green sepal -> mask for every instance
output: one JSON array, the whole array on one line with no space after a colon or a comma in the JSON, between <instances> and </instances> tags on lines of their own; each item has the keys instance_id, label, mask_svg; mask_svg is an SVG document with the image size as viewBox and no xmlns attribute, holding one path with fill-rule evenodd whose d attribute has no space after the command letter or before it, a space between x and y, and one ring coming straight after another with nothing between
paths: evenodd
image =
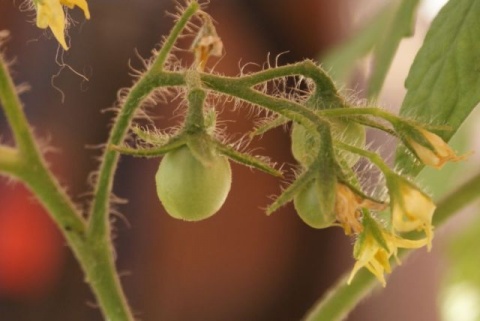
<instances>
[{"instance_id":1,"label":"green sepal","mask_svg":"<svg viewBox=\"0 0 480 321\"><path fill-rule=\"evenodd\" d=\"M171 139L171 135L170 135L156 131L152 131L144 129L138 126L132 126L131 131L141 140L148 144L156 146L163 145L164 145Z\"/></svg>"},{"instance_id":2,"label":"green sepal","mask_svg":"<svg viewBox=\"0 0 480 321\"><path fill-rule=\"evenodd\" d=\"M283 177L283 172L278 170L274 168L272 164L267 161L246 153L239 152L234 148L223 143L216 141L215 145L218 152L226 156L231 160L246 166L255 168L268 174L278 177Z\"/></svg>"},{"instance_id":3,"label":"green sepal","mask_svg":"<svg viewBox=\"0 0 480 321\"><path fill-rule=\"evenodd\" d=\"M390 250L384 237L382 233L381 228L376 221L371 215L368 210L364 209L362 210L363 214L363 218L362 223L364 229L361 234L368 235L372 236L375 240L385 251L390 252Z\"/></svg>"},{"instance_id":4,"label":"green sepal","mask_svg":"<svg viewBox=\"0 0 480 321\"><path fill-rule=\"evenodd\" d=\"M415 153L414 149L409 144L408 140L411 140L419 144L432 151L435 151L435 147L428 141L418 128L419 125L410 124L406 121L402 122L398 121L392 123L396 132L401 139L405 146L409 148L413 153Z\"/></svg>"},{"instance_id":5,"label":"green sepal","mask_svg":"<svg viewBox=\"0 0 480 321\"><path fill-rule=\"evenodd\" d=\"M209 167L214 162L216 154L216 148L215 143L209 135L205 133L201 133L193 135L187 135L186 143L188 147L192 153L194 157L206 167Z\"/></svg>"},{"instance_id":6,"label":"green sepal","mask_svg":"<svg viewBox=\"0 0 480 321\"><path fill-rule=\"evenodd\" d=\"M291 184L276 198L274 202L267 207L266 212L267 215L270 215L284 205L291 201L295 196L298 193L304 188L312 181L315 179L315 174L317 169L311 167L306 171L299 175L292 184Z\"/></svg>"},{"instance_id":7,"label":"green sepal","mask_svg":"<svg viewBox=\"0 0 480 321\"><path fill-rule=\"evenodd\" d=\"M250 139L251 138L262 135L268 131L286 124L289 122L289 119L285 117L281 116L277 116L274 118L270 119L266 119L255 127L249 134Z\"/></svg>"},{"instance_id":8,"label":"green sepal","mask_svg":"<svg viewBox=\"0 0 480 321\"><path fill-rule=\"evenodd\" d=\"M108 149L116 151L122 154L138 157L153 158L162 156L169 152L179 148L184 145L185 145L187 141L184 136L179 135L170 138L163 145L151 147L142 147L134 148L127 146L110 145Z\"/></svg>"}]
</instances>

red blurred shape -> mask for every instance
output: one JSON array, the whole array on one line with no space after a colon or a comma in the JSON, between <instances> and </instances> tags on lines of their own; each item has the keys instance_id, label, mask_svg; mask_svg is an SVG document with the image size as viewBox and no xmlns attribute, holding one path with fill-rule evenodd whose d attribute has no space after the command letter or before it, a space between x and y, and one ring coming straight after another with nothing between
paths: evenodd
<instances>
[{"instance_id":1,"label":"red blurred shape","mask_svg":"<svg viewBox=\"0 0 480 321\"><path fill-rule=\"evenodd\" d=\"M0 296L21 299L41 297L47 293L59 278L63 264L65 252L62 237L43 207L34 198L30 192L20 185L12 187L0 187Z\"/></svg>"}]
</instances>

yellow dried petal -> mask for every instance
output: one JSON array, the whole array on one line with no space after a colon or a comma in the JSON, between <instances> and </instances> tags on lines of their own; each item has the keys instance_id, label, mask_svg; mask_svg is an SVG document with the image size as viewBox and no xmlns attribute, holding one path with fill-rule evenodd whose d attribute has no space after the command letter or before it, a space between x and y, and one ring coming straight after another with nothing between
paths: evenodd
<instances>
[{"instance_id":1,"label":"yellow dried petal","mask_svg":"<svg viewBox=\"0 0 480 321\"><path fill-rule=\"evenodd\" d=\"M419 129L419 130L427 141L428 141L433 148L433 150L426 147L411 139L408 141L410 145L413 149L420 160L425 164L433 167L439 169L448 161L459 161L465 159L465 155L461 156L457 156L455 152L451 148L442 138L437 135L433 133L423 129Z\"/></svg>"},{"instance_id":2,"label":"yellow dried petal","mask_svg":"<svg viewBox=\"0 0 480 321\"><path fill-rule=\"evenodd\" d=\"M390 259L393 255L399 265L400 263L397 257L398 248L419 248L425 246L428 242L427 238L418 240L413 240L405 239L390 233L383 229L380 230L382 237L386 244L386 247L381 245L372 233L372 229L365 227L365 229L357 240L355 255L356 262L348 280L348 284L350 284L357 272L364 267L368 269L380 282L385 288L386 284L384 273L391 273ZM377 224L370 221L369 224Z\"/></svg>"},{"instance_id":3,"label":"yellow dried petal","mask_svg":"<svg viewBox=\"0 0 480 321\"><path fill-rule=\"evenodd\" d=\"M386 206L385 204L372 201L354 193L351 188L343 184L339 183L336 186L336 190L335 211L338 221L344 229L346 235L351 235L352 232L357 234L362 232L363 228L359 220L360 214L360 209L364 208L372 210L383 210Z\"/></svg>"}]
</instances>

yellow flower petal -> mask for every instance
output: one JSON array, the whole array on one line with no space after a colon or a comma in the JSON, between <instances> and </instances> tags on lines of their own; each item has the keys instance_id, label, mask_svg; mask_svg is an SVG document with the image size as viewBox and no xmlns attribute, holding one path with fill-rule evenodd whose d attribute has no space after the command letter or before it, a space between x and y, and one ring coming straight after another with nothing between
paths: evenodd
<instances>
[{"instance_id":1,"label":"yellow flower petal","mask_svg":"<svg viewBox=\"0 0 480 321\"><path fill-rule=\"evenodd\" d=\"M73 9L75 5L76 6L83 10L85 17L87 20L90 19L90 14L88 6L88 2L87 4L86 0L60 0L60 3L66 6L71 9Z\"/></svg>"},{"instance_id":2,"label":"yellow flower petal","mask_svg":"<svg viewBox=\"0 0 480 321\"><path fill-rule=\"evenodd\" d=\"M357 261L354 266L347 283L350 284L356 274L361 268L366 267L385 287L386 283L384 273L390 271L390 265L388 261L389 255L375 240L372 236L367 234L364 239L360 238L356 241L361 243L357 244L360 248L356 257Z\"/></svg>"},{"instance_id":3,"label":"yellow flower petal","mask_svg":"<svg viewBox=\"0 0 480 321\"><path fill-rule=\"evenodd\" d=\"M49 27L57 40L62 46L65 50L69 49L65 41L65 36L64 32L65 24L65 16L62 5L56 0L43 0L38 2L37 7L37 18L36 23L38 28L44 29Z\"/></svg>"},{"instance_id":4,"label":"yellow flower petal","mask_svg":"<svg viewBox=\"0 0 480 321\"><path fill-rule=\"evenodd\" d=\"M420 144L412 139L409 139L408 142L415 153L420 160L425 164L433 167L439 169L448 161L459 161L465 159L466 156L457 156L456 154L450 147L442 138L435 134L426 130L420 128L419 131L434 149L431 149L427 147Z\"/></svg>"},{"instance_id":5,"label":"yellow flower petal","mask_svg":"<svg viewBox=\"0 0 480 321\"><path fill-rule=\"evenodd\" d=\"M400 263L397 256L398 248L419 248L425 246L428 242L427 238L418 240L414 240L404 239L387 231L379 226L372 217L367 214L363 219L364 229L356 241L354 249L354 256L357 261L354 266L347 283L350 284L358 271L365 266L381 283L385 288L386 284L384 273L391 273L390 259L393 255L399 264Z\"/></svg>"},{"instance_id":6,"label":"yellow flower petal","mask_svg":"<svg viewBox=\"0 0 480 321\"><path fill-rule=\"evenodd\" d=\"M36 2L37 16L36 23L38 28L45 29L49 27L57 40L60 43L64 50L69 50L65 40L65 29L66 25L65 14L62 4L70 8L77 6L82 9L85 15L86 19L90 19L90 14L86 0L39 0Z\"/></svg>"},{"instance_id":7,"label":"yellow flower petal","mask_svg":"<svg viewBox=\"0 0 480 321\"><path fill-rule=\"evenodd\" d=\"M433 236L432 218L436 207L432 200L426 195L409 183L404 181L399 181L400 187L397 192L391 196L392 208L392 225L394 230L400 232L409 232L417 230L423 230L427 236L428 244L428 248L430 249Z\"/></svg>"}]
</instances>

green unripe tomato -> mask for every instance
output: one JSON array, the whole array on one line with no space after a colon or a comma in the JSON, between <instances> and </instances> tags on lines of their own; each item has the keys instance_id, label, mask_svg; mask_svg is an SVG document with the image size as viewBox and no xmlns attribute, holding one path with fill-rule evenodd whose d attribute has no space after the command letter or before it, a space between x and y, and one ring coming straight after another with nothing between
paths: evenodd
<instances>
[{"instance_id":1,"label":"green unripe tomato","mask_svg":"<svg viewBox=\"0 0 480 321\"><path fill-rule=\"evenodd\" d=\"M194 157L189 148L185 146L170 152L162 159L155 177L158 197L165 208L168 214L175 218L190 221L197 221L210 217L218 211L225 201L231 186L231 169L227 158L220 155L215 155L208 167L204 165Z\"/></svg>"},{"instance_id":2,"label":"green unripe tomato","mask_svg":"<svg viewBox=\"0 0 480 321\"><path fill-rule=\"evenodd\" d=\"M309 133L304 127L298 124L294 123L292 127L292 131L291 135L292 141L292 153L294 157L298 162L306 167L308 167L317 155L319 146L318 138ZM348 122L341 120L335 120L331 122L332 138L353 146L364 149L366 140L366 135L364 126L354 122ZM359 156L348 152L341 151L336 155L344 158L347 164L351 167L355 165L359 158Z\"/></svg>"},{"instance_id":3,"label":"green unripe tomato","mask_svg":"<svg viewBox=\"0 0 480 321\"><path fill-rule=\"evenodd\" d=\"M330 227L336 220L335 214L332 210L330 213L322 213L321 210L320 198L319 195L321 192L318 186L321 183L315 180L294 196L294 206L298 214L303 221L308 225L314 228L320 229Z\"/></svg>"},{"instance_id":4,"label":"green unripe tomato","mask_svg":"<svg viewBox=\"0 0 480 321\"><path fill-rule=\"evenodd\" d=\"M291 148L293 156L298 162L306 167L312 163L318 153L319 145L318 139L309 132L301 125L294 123L292 127L291 138Z\"/></svg>"}]
</instances>

